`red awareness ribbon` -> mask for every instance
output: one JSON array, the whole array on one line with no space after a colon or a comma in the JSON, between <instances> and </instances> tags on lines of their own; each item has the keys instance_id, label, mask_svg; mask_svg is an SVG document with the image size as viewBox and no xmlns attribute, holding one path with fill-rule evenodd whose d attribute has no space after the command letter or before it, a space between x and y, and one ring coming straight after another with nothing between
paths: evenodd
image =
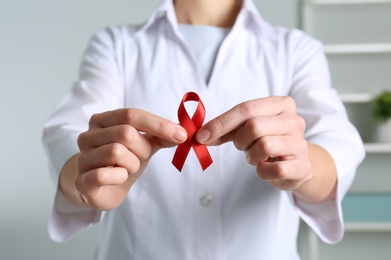
<instances>
[{"instance_id":1,"label":"red awareness ribbon","mask_svg":"<svg viewBox=\"0 0 391 260\"><path fill-rule=\"evenodd\" d=\"M204 171L211 165L213 161L205 145L198 143L195 136L197 130L201 128L205 117L205 108L201 100L197 94L193 92L189 92L184 95L182 100L179 106L178 113L178 118L181 126L184 127L188 135L187 140L183 143L178 145L172 161L172 164L181 172L185 161L191 148L193 148L203 170ZM184 105L186 101L194 101L199 102L193 116L191 120L188 114Z\"/></svg>"}]
</instances>

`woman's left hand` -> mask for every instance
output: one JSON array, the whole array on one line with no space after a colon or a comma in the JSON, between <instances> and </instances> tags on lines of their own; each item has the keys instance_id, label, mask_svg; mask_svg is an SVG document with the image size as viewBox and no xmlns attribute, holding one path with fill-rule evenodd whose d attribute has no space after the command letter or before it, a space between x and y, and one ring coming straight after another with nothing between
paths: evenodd
<instances>
[{"instance_id":1,"label":"woman's left hand","mask_svg":"<svg viewBox=\"0 0 391 260\"><path fill-rule=\"evenodd\" d=\"M290 97L280 97L275 96L247 101L237 105L228 111L212 120L203 126L198 132L196 137L199 142L208 145L218 145L231 140L237 149L245 152L248 163L252 165L256 166L256 171L259 177L270 182L275 187L284 190L294 190L300 186L304 181L311 179L312 175L312 167L308 152L308 144L304 137L305 123L303 118L297 115L295 101Z\"/></svg>"}]
</instances>

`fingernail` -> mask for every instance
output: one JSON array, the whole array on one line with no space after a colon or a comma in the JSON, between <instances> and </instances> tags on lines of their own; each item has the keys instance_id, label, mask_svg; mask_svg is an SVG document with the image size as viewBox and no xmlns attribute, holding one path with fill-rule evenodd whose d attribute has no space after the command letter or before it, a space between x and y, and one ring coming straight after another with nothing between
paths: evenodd
<instances>
[{"instance_id":1,"label":"fingernail","mask_svg":"<svg viewBox=\"0 0 391 260\"><path fill-rule=\"evenodd\" d=\"M197 133L196 138L197 136L197 141L200 143L204 143L211 137L211 133L208 129L204 129Z\"/></svg>"},{"instance_id":2,"label":"fingernail","mask_svg":"<svg viewBox=\"0 0 391 260\"><path fill-rule=\"evenodd\" d=\"M187 137L187 133L186 132L183 128L177 127L174 131L173 135L174 139L175 139L180 142L184 142L185 141Z\"/></svg>"}]
</instances>

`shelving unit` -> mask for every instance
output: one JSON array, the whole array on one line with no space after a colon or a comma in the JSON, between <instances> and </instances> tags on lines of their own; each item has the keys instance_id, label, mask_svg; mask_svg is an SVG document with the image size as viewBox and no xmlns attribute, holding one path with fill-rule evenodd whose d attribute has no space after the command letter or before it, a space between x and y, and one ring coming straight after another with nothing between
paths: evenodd
<instances>
[{"instance_id":1,"label":"shelving unit","mask_svg":"<svg viewBox=\"0 0 391 260\"><path fill-rule=\"evenodd\" d=\"M383 244L384 237L391 243L391 143L373 142L370 132L374 129L374 121L369 113L371 101L382 89L391 89L391 68L391 33L384 32L391 32L391 0L302 0L302 30L325 43L324 50L329 59L333 83L347 109L350 119L356 126L365 142L366 158L358 170L356 179L343 204L345 222L346 238L339 245L329 246L320 241L314 232L308 228L305 232L308 244L306 255L309 260L336 259L368 259L366 255L376 242L376 254L375 259L390 259L391 244L387 243ZM367 65L361 70L367 73L352 72L361 65ZM354 11L359 13L351 22L348 18L354 16ZM376 32L378 26L383 24L383 31ZM371 26L367 24L373 21L377 25ZM359 80L367 76L371 79ZM354 28L357 23L360 28Z\"/></svg>"}]
</instances>

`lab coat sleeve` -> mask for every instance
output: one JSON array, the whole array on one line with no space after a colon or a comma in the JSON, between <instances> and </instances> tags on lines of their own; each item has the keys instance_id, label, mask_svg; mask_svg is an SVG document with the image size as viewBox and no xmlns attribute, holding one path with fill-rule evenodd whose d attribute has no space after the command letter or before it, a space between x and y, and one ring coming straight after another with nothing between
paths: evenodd
<instances>
[{"instance_id":1,"label":"lab coat sleeve","mask_svg":"<svg viewBox=\"0 0 391 260\"><path fill-rule=\"evenodd\" d=\"M292 44L289 48L292 67L292 86L290 94L296 101L297 111L305 120L306 124L305 138L311 143L317 144L327 150L334 160L337 171L337 196L335 200L313 205L295 198L295 204L301 217L319 236L326 243L336 243L342 239L344 232L343 217L341 207L341 202L351 185L358 167L365 155L363 143L357 130L349 120L344 106L336 90L331 87L331 79L327 60L321 43L307 36L299 31L293 31L290 36Z\"/></svg>"},{"instance_id":2,"label":"lab coat sleeve","mask_svg":"<svg viewBox=\"0 0 391 260\"><path fill-rule=\"evenodd\" d=\"M70 157L78 153L77 139L80 133L87 130L90 117L94 114L123 107L124 101L124 89L120 71L121 69L120 63L117 57L121 47L119 42L115 40L117 38L115 30L106 29L95 34L91 39L83 57L81 65L78 79L68 93L67 93L53 113L45 123L42 139L44 148L49 160L50 174L55 185L57 185L60 173L64 165ZM90 209L81 208L72 204L57 190L52 213L49 220L48 230L51 238L56 241L63 241L67 239L79 230L98 222L102 216L102 212Z\"/></svg>"}]
</instances>

